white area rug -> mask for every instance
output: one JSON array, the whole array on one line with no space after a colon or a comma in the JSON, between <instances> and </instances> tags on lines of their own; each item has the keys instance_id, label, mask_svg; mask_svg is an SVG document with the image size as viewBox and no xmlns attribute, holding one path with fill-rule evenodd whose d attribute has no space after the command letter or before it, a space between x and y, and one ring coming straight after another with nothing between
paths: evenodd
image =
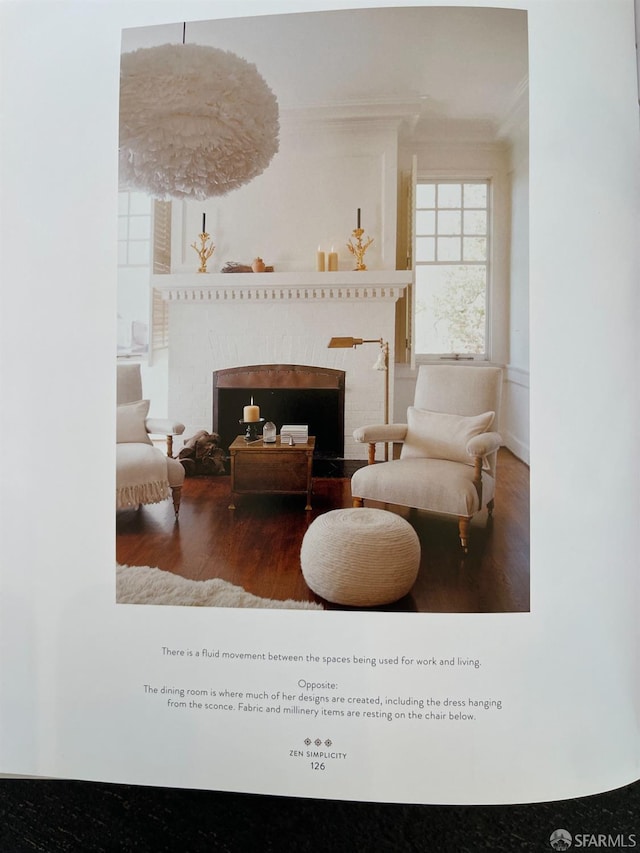
<instances>
[{"instance_id":1,"label":"white area rug","mask_svg":"<svg viewBox=\"0 0 640 853\"><path fill-rule=\"evenodd\" d=\"M251 608L296 609L323 610L322 606L315 603L296 601L290 599L283 601L261 598L247 592L242 588L221 579L202 581L189 580L170 572L147 566L136 566L116 565L116 602L124 604L165 605L184 606Z\"/></svg>"}]
</instances>

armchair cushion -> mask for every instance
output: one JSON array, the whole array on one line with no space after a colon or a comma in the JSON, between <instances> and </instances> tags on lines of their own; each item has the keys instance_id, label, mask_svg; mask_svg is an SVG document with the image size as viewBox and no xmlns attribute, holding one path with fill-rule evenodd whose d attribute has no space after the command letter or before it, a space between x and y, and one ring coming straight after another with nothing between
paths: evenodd
<instances>
[{"instance_id":1,"label":"armchair cushion","mask_svg":"<svg viewBox=\"0 0 640 853\"><path fill-rule=\"evenodd\" d=\"M474 482L474 471L471 465L430 458L409 458L369 465L359 469L354 473L351 482L352 496L372 501L413 507L445 515L470 517L481 508L478 492ZM482 506L486 505L495 495L495 479L487 472L482 472Z\"/></svg>"},{"instance_id":2,"label":"armchair cushion","mask_svg":"<svg viewBox=\"0 0 640 853\"><path fill-rule=\"evenodd\" d=\"M151 440L148 435L145 424L145 420L149 409L149 400L140 400L135 402L119 405L117 407L116 434L116 441L118 444L123 443L137 443L152 444Z\"/></svg>"},{"instance_id":3,"label":"armchair cushion","mask_svg":"<svg viewBox=\"0 0 640 853\"><path fill-rule=\"evenodd\" d=\"M434 412L409 406L407 413L408 425L406 437L401 452L401 459L412 458L425 458L449 460L467 464L471 464L471 457L467 450L467 445L472 438L487 431L493 423L496 414L492 411L469 417L446 413Z\"/></svg>"}]
</instances>

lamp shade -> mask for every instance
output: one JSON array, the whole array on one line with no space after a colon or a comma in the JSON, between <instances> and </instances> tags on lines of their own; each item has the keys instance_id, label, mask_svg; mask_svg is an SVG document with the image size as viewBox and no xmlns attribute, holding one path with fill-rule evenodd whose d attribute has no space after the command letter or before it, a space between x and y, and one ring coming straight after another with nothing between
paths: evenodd
<instances>
[{"instance_id":1,"label":"lamp shade","mask_svg":"<svg viewBox=\"0 0 640 853\"><path fill-rule=\"evenodd\" d=\"M332 337L328 345L328 348L352 348L362 344L364 342L362 338L346 337Z\"/></svg>"},{"instance_id":2,"label":"lamp shade","mask_svg":"<svg viewBox=\"0 0 640 853\"><path fill-rule=\"evenodd\" d=\"M279 148L279 115L277 99L255 66L233 53L209 46L190 44L168 44L123 54L121 61L119 171L121 189L139 190L159 198L183 198L200 200L222 195L249 182L264 171Z\"/></svg>"}]
</instances>

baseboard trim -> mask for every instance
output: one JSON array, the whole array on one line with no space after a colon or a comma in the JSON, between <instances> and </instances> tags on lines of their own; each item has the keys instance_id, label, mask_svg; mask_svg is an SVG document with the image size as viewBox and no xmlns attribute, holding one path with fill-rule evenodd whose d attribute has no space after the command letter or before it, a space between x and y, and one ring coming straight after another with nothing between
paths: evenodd
<instances>
[{"instance_id":1,"label":"baseboard trim","mask_svg":"<svg viewBox=\"0 0 640 853\"><path fill-rule=\"evenodd\" d=\"M510 432L502 432L503 436L504 444L510 452L511 452L521 461L528 465L530 464L530 454L529 447L519 440Z\"/></svg>"}]
</instances>

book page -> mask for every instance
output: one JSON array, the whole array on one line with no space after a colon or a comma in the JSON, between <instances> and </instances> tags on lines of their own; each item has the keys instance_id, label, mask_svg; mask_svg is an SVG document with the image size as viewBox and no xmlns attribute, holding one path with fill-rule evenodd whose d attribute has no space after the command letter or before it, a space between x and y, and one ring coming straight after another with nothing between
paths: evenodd
<instances>
[{"instance_id":1,"label":"book page","mask_svg":"<svg viewBox=\"0 0 640 853\"><path fill-rule=\"evenodd\" d=\"M117 297L119 75L121 48L135 27L172 26L183 22L369 7L368 3L220 2L134 2L106 4L48 3L5 4L2 14L2 324L0 369L3 448L0 592L0 769L3 773L322 798L418 803L518 803L567 798L609 790L638 778L637 680L638 356L638 101L632 0L437 3L445 7L518 9L527 13L529 111L528 256L518 262L528 269L531 500L530 609L517 612L432 613L121 605L115 601L115 400L114 343L118 338ZM185 201L185 220L202 215ZM386 3L415 8L437 4Z\"/></svg>"}]
</instances>

